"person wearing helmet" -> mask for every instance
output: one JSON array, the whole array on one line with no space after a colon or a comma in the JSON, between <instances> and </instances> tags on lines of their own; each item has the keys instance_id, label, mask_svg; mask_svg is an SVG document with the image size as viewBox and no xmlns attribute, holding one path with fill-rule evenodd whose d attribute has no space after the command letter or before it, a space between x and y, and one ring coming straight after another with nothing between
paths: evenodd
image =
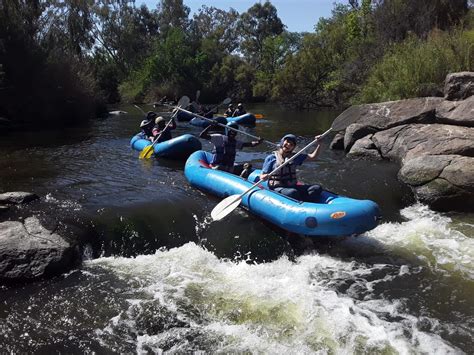
<instances>
[{"instance_id":1,"label":"person wearing helmet","mask_svg":"<svg viewBox=\"0 0 474 355\"><path fill-rule=\"evenodd\" d=\"M312 153L308 154L299 154L291 163L286 165L270 177L269 173L281 165L295 154L293 152L296 146L297 139L295 135L291 134L287 134L281 138L278 150L274 152L265 159L260 177L261 180L268 180L268 185L270 189L297 200L311 202L317 202L322 190L321 185L303 185L297 184L296 166L302 165L305 160L315 160L318 156L320 152L320 144L318 143ZM315 139L320 138L317 135Z\"/></svg>"},{"instance_id":2,"label":"person wearing helmet","mask_svg":"<svg viewBox=\"0 0 474 355\"><path fill-rule=\"evenodd\" d=\"M157 143L163 142L172 139L171 129L173 131L176 127L176 123L173 116L172 120L171 118L171 122L167 127L167 123L164 117L160 116L155 119L155 125L152 131L153 141L158 137L158 139Z\"/></svg>"},{"instance_id":3,"label":"person wearing helmet","mask_svg":"<svg viewBox=\"0 0 474 355\"><path fill-rule=\"evenodd\" d=\"M211 134L208 132L212 129L215 129L215 125L211 125L205 128L201 133L199 137L210 141L214 146L213 152L213 157L210 164L211 168L237 174L241 174L243 172L244 164L234 165L237 150L240 150L245 147L254 147L260 144L264 140L260 138L258 141L244 142L236 139L238 127L237 123L228 123L224 134L215 133ZM250 166L248 166L246 173L249 173ZM243 177L248 177L240 175Z\"/></svg>"},{"instance_id":4,"label":"person wearing helmet","mask_svg":"<svg viewBox=\"0 0 474 355\"><path fill-rule=\"evenodd\" d=\"M224 116L227 117L232 117L233 113L234 113L235 109L232 103L231 102L228 106L227 110L224 112Z\"/></svg>"},{"instance_id":5,"label":"person wearing helmet","mask_svg":"<svg viewBox=\"0 0 474 355\"><path fill-rule=\"evenodd\" d=\"M238 103L237 108L234 112L233 111L232 117L235 117L240 116L246 114L246 112L244 108L242 103Z\"/></svg>"},{"instance_id":6,"label":"person wearing helmet","mask_svg":"<svg viewBox=\"0 0 474 355\"><path fill-rule=\"evenodd\" d=\"M153 137L153 133L152 133L155 122L154 121L157 116L156 112L150 111L146 114L146 115L145 119L140 123L141 133L145 139L150 139Z\"/></svg>"}]
</instances>

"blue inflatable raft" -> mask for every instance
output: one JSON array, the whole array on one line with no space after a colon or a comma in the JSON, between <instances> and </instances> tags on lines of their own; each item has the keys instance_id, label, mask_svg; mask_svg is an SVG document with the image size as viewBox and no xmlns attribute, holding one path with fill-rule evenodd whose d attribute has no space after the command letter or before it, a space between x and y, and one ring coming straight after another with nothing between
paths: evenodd
<instances>
[{"instance_id":1,"label":"blue inflatable raft","mask_svg":"<svg viewBox=\"0 0 474 355\"><path fill-rule=\"evenodd\" d=\"M211 123L209 120L206 120L199 117L194 117L194 118L189 121L189 122L191 125L204 128L208 127ZM224 117L216 117L212 119L215 120L219 123L224 124L224 125L227 124L227 119Z\"/></svg>"},{"instance_id":2,"label":"blue inflatable raft","mask_svg":"<svg viewBox=\"0 0 474 355\"><path fill-rule=\"evenodd\" d=\"M189 134L185 134L174 138L170 140L158 143L154 146L154 153L156 157L175 159L184 159L188 158L190 154L202 148L200 140L194 136ZM153 144L148 140L143 138L143 134L139 133L132 138L130 143L132 148L138 151L142 151L147 146Z\"/></svg>"},{"instance_id":3,"label":"blue inflatable raft","mask_svg":"<svg viewBox=\"0 0 474 355\"><path fill-rule=\"evenodd\" d=\"M177 120L180 121L189 121L195 117L196 116L192 113L183 111L180 110L176 115Z\"/></svg>"},{"instance_id":4,"label":"blue inflatable raft","mask_svg":"<svg viewBox=\"0 0 474 355\"><path fill-rule=\"evenodd\" d=\"M227 117L227 123L236 123L240 125L255 125L256 123L256 117L251 113L247 113L245 114L240 116L232 117Z\"/></svg>"},{"instance_id":5,"label":"blue inflatable raft","mask_svg":"<svg viewBox=\"0 0 474 355\"><path fill-rule=\"evenodd\" d=\"M380 211L378 206L375 202L368 200L358 200L338 195L327 191L323 191L319 203L311 203L298 201L265 188L266 183L261 184L242 198L241 207L271 223L289 232L310 236L346 236L363 233L376 227L380 218ZM214 170L209 167L212 155L201 150L192 154L188 159L185 165L185 176L192 186L222 198L232 195L242 193L252 186L258 179L259 171L254 171L247 180L235 175L226 172Z\"/></svg>"}]
</instances>

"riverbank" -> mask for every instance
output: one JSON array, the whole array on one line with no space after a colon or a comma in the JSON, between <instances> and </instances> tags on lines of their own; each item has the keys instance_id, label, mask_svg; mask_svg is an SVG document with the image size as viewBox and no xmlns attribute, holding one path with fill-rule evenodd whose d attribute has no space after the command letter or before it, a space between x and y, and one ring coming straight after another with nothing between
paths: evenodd
<instances>
[{"instance_id":1,"label":"riverbank","mask_svg":"<svg viewBox=\"0 0 474 355\"><path fill-rule=\"evenodd\" d=\"M417 200L439 211L474 211L474 73L470 72L448 74L446 80L444 98L434 97L419 98L358 106L357 113L359 117L356 123L348 127L343 134L336 136L330 146L334 149L344 149L349 157L360 159L391 160L400 163L399 179L411 188Z\"/></svg>"}]
</instances>

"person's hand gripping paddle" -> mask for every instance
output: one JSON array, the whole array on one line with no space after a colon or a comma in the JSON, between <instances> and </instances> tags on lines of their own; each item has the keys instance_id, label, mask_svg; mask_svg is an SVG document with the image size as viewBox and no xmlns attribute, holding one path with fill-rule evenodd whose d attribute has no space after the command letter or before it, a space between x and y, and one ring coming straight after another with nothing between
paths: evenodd
<instances>
[{"instance_id":1,"label":"person's hand gripping paddle","mask_svg":"<svg viewBox=\"0 0 474 355\"><path fill-rule=\"evenodd\" d=\"M333 122L330 128L316 139L311 142L282 164L268 174L270 177L282 168L291 162L308 148L324 137L332 131L340 131L356 121L360 116L356 114L359 110L358 106L352 106L339 115ZM239 195L237 194L229 196L223 200L217 205L214 208L211 212L211 216L214 221L218 221L224 218L239 206L242 200L242 197L251 191L262 182L258 181L247 190Z\"/></svg>"}]
</instances>

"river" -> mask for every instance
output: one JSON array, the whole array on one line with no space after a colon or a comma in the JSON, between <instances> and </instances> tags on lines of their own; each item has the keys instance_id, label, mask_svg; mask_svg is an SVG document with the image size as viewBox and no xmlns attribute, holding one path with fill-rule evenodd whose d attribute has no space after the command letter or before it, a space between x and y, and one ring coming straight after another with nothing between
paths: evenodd
<instances>
[{"instance_id":1,"label":"river","mask_svg":"<svg viewBox=\"0 0 474 355\"><path fill-rule=\"evenodd\" d=\"M358 237L312 239L287 235L239 209L223 221L211 223L210 211L220 201L189 186L183 174L184 161L138 160L138 152L130 149L129 142L143 116L132 106L119 108L129 113L93 122L86 127L0 137L0 191L33 191L65 213L93 225L97 242L85 250L83 266L62 276L21 286L0 286L0 351L15 353L156 353L160 352L330 354L456 354L471 353L474 346L474 214L438 213L414 201L409 190L396 180L397 165L389 162L354 161L328 148L330 139L326 139L320 159L302 166L300 177L305 182L317 181L329 190L353 197L375 200L382 209L383 219L377 228ZM249 111L265 115L250 132L275 142L284 134L290 132L300 136L300 146L328 128L337 114L333 112L292 112L268 105L248 106ZM263 144L238 153L238 161L250 161L258 168L271 148ZM179 121L174 136L185 133L198 134L199 129ZM211 149L210 144L203 141L204 149Z\"/></svg>"}]
</instances>

